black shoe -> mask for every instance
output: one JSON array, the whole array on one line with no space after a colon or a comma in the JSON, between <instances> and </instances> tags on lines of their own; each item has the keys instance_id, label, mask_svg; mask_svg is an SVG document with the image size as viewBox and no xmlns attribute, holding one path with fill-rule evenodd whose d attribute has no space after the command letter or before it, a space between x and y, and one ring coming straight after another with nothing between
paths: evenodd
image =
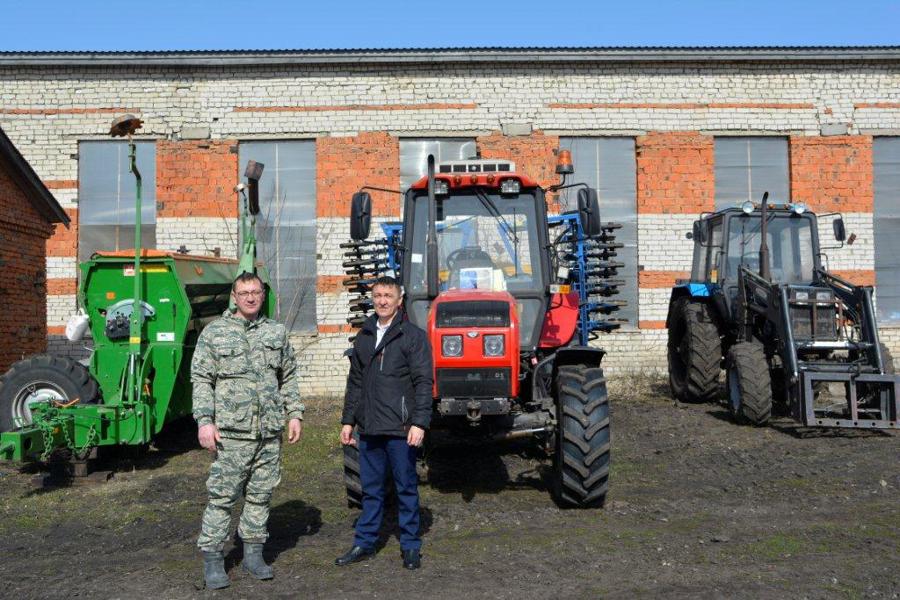
<instances>
[{"instance_id":1,"label":"black shoe","mask_svg":"<svg viewBox=\"0 0 900 600\"><path fill-rule=\"evenodd\" d=\"M411 570L418 569L421 565L420 551L416 547L411 549L403 550L401 552L404 568Z\"/></svg>"},{"instance_id":2,"label":"black shoe","mask_svg":"<svg viewBox=\"0 0 900 600\"><path fill-rule=\"evenodd\" d=\"M374 548L365 548L358 546L354 546L346 553L335 560L335 564L338 566L344 566L367 559L368 558L375 554Z\"/></svg>"}]
</instances>

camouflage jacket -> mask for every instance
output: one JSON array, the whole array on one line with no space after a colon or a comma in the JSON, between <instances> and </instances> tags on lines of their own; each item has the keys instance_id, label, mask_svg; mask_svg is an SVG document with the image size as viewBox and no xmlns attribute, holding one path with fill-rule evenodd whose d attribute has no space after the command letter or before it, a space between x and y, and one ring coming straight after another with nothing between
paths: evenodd
<instances>
[{"instance_id":1,"label":"camouflage jacket","mask_svg":"<svg viewBox=\"0 0 900 600\"><path fill-rule=\"evenodd\" d=\"M277 436L283 431L285 419L302 418L304 408L300 400L295 356L284 326L262 315L256 321L247 321L226 311L222 317L207 325L199 336L192 360L191 379L193 386L193 415L199 425L214 423L223 436L234 438L252 438Z\"/></svg>"}]
</instances>

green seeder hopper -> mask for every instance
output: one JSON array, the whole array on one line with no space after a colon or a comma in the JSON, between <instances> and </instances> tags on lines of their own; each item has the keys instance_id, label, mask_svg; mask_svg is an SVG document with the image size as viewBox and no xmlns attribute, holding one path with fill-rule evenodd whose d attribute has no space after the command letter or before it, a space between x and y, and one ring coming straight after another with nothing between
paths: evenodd
<instances>
[{"instance_id":1,"label":"green seeder hopper","mask_svg":"<svg viewBox=\"0 0 900 600\"><path fill-rule=\"evenodd\" d=\"M251 161L246 172L250 184L237 189L250 191L242 206L243 249L240 260L164 252L155 250L100 252L82 264L78 303L87 317L94 348L87 366L67 358L41 354L18 362L3 376L0 395L0 460L47 460L57 449L76 459L86 459L94 448L106 446L145 446L168 424L192 412L190 366L194 346L201 329L229 306L231 283L241 271L257 272L267 282L266 272L255 261L254 215L258 212L257 182L263 165ZM268 294L264 314L274 313L275 294ZM140 175L132 162L138 185L136 215L140 215ZM141 248L139 222L136 227L135 248Z\"/></svg>"}]
</instances>

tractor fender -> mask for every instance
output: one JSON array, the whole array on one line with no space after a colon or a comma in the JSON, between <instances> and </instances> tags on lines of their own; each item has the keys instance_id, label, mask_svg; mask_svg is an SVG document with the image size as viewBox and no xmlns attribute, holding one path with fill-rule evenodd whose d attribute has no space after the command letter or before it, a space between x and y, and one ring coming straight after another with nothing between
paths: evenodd
<instances>
[{"instance_id":1,"label":"tractor fender","mask_svg":"<svg viewBox=\"0 0 900 600\"><path fill-rule=\"evenodd\" d=\"M714 293L712 284L693 282L688 282L675 285L672 290L670 298L666 321L666 328L671 328L672 309L678 299L684 297L688 297L696 300L705 301L710 300Z\"/></svg>"},{"instance_id":2,"label":"tractor fender","mask_svg":"<svg viewBox=\"0 0 900 600\"><path fill-rule=\"evenodd\" d=\"M604 349L585 346L569 346L558 349L554 355L553 368L554 372L562 366L571 365L585 365L589 367L599 367L602 360L606 353Z\"/></svg>"}]
</instances>

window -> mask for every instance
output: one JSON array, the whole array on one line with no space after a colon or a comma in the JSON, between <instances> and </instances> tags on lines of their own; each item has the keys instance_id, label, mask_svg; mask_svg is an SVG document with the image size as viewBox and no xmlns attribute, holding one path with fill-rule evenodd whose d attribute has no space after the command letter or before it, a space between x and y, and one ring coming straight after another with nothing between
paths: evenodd
<instances>
[{"instance_id":1,"label":"window","mask_svg":"<svg viewBox=\"0 0 900 600\"><path fill-rule=\"evenodd\" d=\"M764 192L769 191L770 202L785 203L790 201L789 188L788 142L786 138L777 137L716 137L714 155L715 165L715 206L716 210L735 206L749 200L757 203L761 201Z\"/></svg>"},{"instance_id":2,"label":"window","mask_svg":"<svg viewBox=\"0 0 900 600\"><path fill-rule=\"evenodd\" d=\"M474 140L468 139L440 138L442 139L400 139L400 166L401 190L405 191L414 183L427 173L427 158L429 154L434 155L436 164L447 161L468 159L476 156L476 144Z\"/></svg>"},{"instance_id":3,"label":"window","mask_svg":"<svg viewBox=\"0 0 900 600\"><path fill-rule=\"evenodd\" d=\"M78 178L79 182L79 224L78 259L85 262L96 251L130 249L134 247L136 184L135 176L129 172L130 165L128 143L123 141L86 141L79 144ZM155 142L140 142L136 143L136 165L142 177L141 244L142 248L155 248L156 197L156 167Z\"/></svg>"},{"instance_id":4,"label":"window","mask_svg":"<svg viewBox=\"0 0 900 600\"><path fill-rule=\"evenodd\" d=\"M605 137L601 138L560 138L560 147L571 151L576 174L569 180L583 182L597 189L603 221L619 222L624 226L616 232L616 241L624 244L615 260L627 266L619 271L619 276L625 283L616 299L624 300L627 304L612 316L628 320L622 328L636 328L638 316L637 228L636 175L635 143L632 138ZM577 209L577 192L571 189L563 191L560 200L562 210Z\"/></svg>"},{"instance_id":5,"label":"window","mask_svg":"<svg viewBox=\"0 0 900 600\"><path fill-rule=\"evenodd\" d=\"M241 174L248 160L254 160L266 165L260 183L260 212L256 219L257 255L268 270L277 299L275 318L284 324L291 332L316 332L316 158L314 140L282 141L242 142L239 148L239 170Z\"/></svg>"},{"instance_id":6,"label":"window","mask_svg":"<svg viewBox=\"0 0 900 600\"><path fill-rule=\"evenodd\" d=\"M876 284L876 316L880 324L900 325L900 137L879 137L874 140L873 154L874 172L874 245Z\"/></svg>"}]
</instances>

